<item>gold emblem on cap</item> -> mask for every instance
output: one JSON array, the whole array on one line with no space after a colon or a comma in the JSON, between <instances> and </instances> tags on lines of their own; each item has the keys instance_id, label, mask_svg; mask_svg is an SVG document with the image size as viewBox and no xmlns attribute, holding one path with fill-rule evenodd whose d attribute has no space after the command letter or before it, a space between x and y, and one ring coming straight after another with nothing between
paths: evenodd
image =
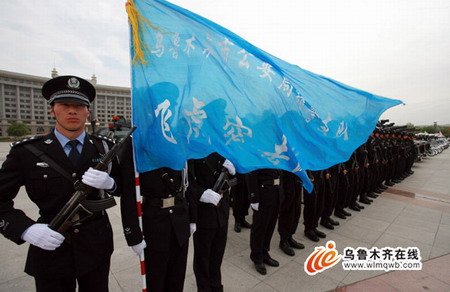
<instances>
[{"instance_id":1,"label":"gold emblem on cap","mask_svg":"<svg viewBox=\"0 0 450 292\"><path fill-rule=\"evenodd\" d=\"M80 87L80 83L78 79L74 77L71 77L68 81L68 88L75 89L79 89Z\"/></svg>"}]
</instances>

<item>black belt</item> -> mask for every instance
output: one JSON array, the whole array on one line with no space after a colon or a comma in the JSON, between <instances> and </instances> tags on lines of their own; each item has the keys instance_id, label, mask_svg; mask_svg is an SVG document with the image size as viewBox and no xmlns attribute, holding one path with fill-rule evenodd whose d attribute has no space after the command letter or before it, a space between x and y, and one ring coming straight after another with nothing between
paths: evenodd
<instances>
[{"instance_id":1,"label":"black belt","mask_svg":"<svg viewBox=\"0 0 450 292\"><path fill-rule=\"evenodd\" d=\"M142 197L142 204L163 209L172 207L176 205L176 203L183 202L184 200L182 196L178 195L174 197L164 198L154 198L143 196Z\"/></svg>"},{"instance_id":2,"label":"black belt","mask_svg":"<svg viewBox=\"0 0 450 292\"><path fill-rule=\"evenodd\" d=\"M280 178L276 178L276 179L267 180L259 182L263 185L271 185L276 186L281 184L281 180Z\"/></svg>"}]
</instances>

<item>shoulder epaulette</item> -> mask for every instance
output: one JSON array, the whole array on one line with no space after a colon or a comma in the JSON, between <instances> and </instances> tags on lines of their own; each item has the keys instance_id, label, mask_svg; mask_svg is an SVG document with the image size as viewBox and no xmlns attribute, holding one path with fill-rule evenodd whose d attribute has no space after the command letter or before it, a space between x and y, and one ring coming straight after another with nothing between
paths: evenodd
<instances>
[{"instance_id":1,"label":"shoulder epaulette","mask_svg":"<svg viewBox=\"0 0 450 292\"><path fill-rule=\"evenodd\" d=\"M111 143L115 144L115 140L113 138L106 136L98 134L92 134L91 136L95 138L110 142Z\"/></svg>"},{"instance_id":2,"label":"shoulder epaulette","mask_svg":"<svg viewBox=\"0 0 450 292\"><path fill-rule=\"evenodd\" d=\"M34 141L36 141L43 138L43 136L30 136L32 137L28 137L21 140L19 140L10 144L10 146L11 148L27 143Z\"/></svg>"}]
</instances>

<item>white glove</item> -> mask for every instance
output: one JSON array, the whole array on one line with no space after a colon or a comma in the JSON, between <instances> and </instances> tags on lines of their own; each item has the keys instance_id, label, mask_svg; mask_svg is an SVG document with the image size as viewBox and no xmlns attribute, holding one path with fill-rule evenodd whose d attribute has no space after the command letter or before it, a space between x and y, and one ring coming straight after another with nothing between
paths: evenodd
<instances>
[{"instance_id":1,"label":"white glove","mask_svg":"<svg viewBox=\"0 0 450 292\"><path fill-rule=\"evenodd\" d=\"M228 170L229 174L234 175L236 174L236 171L234 166L232 162L227 159L226 159L223 164L224 167Z\"/></svg>"},{"instance_id":2,"label":"white glove","mask_svg":"<svg viewBox=\"0 0 450 292\"><path fill-rule=\"evenodd\" d=\"M196 229L196 223L190 223L190 234L191 236L195 233Z\"/></svg>"},{"instance_id":3,"label":"white glove","mask_svg":"<svg viewBox=\"0 0 450 292\"><path fill-rule=\"evenodd\" d=\"M260 210L259 209L259 203L252 203L250 204L252 209L256 211Z\"/></svg>"},{"instance_id":4,"label":"white glove","mask_svg":"<svg viewBox=\"0 0 450 292\"><path fill-rule=\"evenodd\" d=\"M139 256L141 255L143 251L147 246L147 245L144 239L139 244L131 246L132 250Z\"/></svg>"},{"instance_id":5,"label":"white glove","mask_svg":"<svg viewBox=\"0 0 450 292\"><path fill-rule=\"evenodd\" d=\"M62 243L64 241L65 237L59 233L49 228L47 224L36 223L27 228L22 234L21 237L24 241L28 242L33 245L45 250L50 250L48 251L54 250L59 247Z\"/></svg>"},{"instance_id":6,"label":"white glove","mask_svg":"<svg viewBox=\"0 0 450 292\"><path fill-rule=\"evenodd\" d=\"M98 189L111 190L114 186L115 182L113 178L111 178L107 172L96 170L91 167L83 174L82 178L82 182L85 184Z\"/></svg>"},{"instance_id":7,"label":"white glove","mask_svg":"<svg viewBox=\"0 0 450 292\"><path fill-rule=\"evenodd\" d=\"M210 189L206 189L208 190L205 190L200 198L200 202L209 203L211 203L217 206L217 205L221 199L221 196L217 193Z\"/></svg>"}]
</instances>

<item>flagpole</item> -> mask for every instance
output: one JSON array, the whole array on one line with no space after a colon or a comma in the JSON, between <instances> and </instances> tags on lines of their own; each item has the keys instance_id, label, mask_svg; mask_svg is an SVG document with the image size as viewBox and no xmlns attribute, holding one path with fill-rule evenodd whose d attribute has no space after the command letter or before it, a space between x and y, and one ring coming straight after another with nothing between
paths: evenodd
<instances>
[{"instance_id":1,"label":"flagpole","mask_svg":"<svg viewBox=\"0 0 450 292\"><path fill-rule=\"evenodd\" d=\"M140 191L140 183L139 174L135 169L135 179L136 199L136 203L137 211L139 226L141 230L142 234L143 232L142 211L142 197ZM141 272L142 282L142 291L145 292L147 291L146 283L146 279L145 258L144 251L143 249L140 255L139 254Z\"/></svg>"},{"instance_id":2,"label":"flagpole","mask_svg":"<svg viewBox=\"0 0 450 292\"><path fill-rule=\"evenodd\" d=\"M135 57L132 61L132 64L137 59L144 63L145 61L141 47L141 43L139 35L139 21L142 21L142 17L139 12L136 8L133 0L127 0L125 6L128 17L129 22L131 29L132 38L130 34L130 42L134 42L134 46L137 51ZM136 200L136 204L138 220L142 235L145 240L143 230L142 213L142 197L140 191L140 183L139 174L136 169L136 161L134 152L132 147L134 165L135 179ZM139 256L141 273L142 285L142 291L147 292L146 281L146 277L145 260L144 249ZM130 76L131 74L132 70L130 70Z\"/></svg>"}]
</instances>

